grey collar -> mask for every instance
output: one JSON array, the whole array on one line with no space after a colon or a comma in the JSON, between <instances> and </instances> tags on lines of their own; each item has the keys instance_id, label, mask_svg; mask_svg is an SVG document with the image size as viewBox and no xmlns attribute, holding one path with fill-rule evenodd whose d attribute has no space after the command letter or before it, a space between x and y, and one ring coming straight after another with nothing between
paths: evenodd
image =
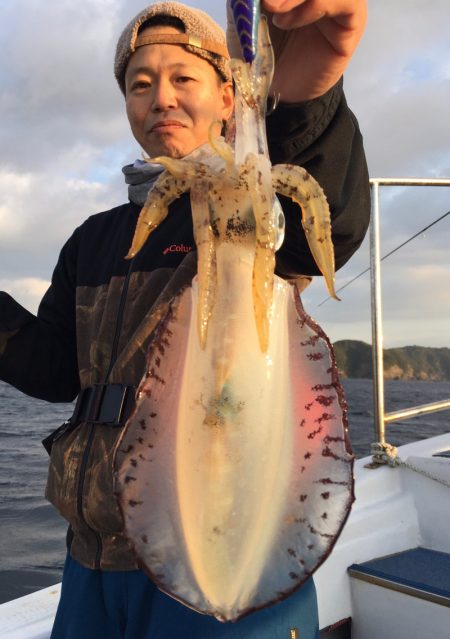
<instances>
[{"instance_id":1,"label":"grey collar","mask_svg":"<svg viewBox=\"0 0 450 639\"><path fill-rule=\"evenodd\" d=\"M165 168L161 165L157 164L150 164L142 160L137 159L134 164L130 164L123 167L122 171L125 177L125 181L128 186L128 192L129 200L142 208L147 198L149 192L156 180Z\"/></svg>"},{"instance_id":2,"label":"grey collar","mask_svg":"<svg viewBox=\"0 0 450 639\"><path fill-rule=\"evenodd\" d=\"M122 169L128 189L129 200L141 207L144 205L149 193L157 179L164 169L163 165L155 164L151 164L143 160L138 159L132 164L126 165ZM186 159L193 160L201 162L206 161L217 170L222 167L224 163L221 157L217 155L208 143L206 143L196 149L186 156Z\"/></svg>"}]
</instances>

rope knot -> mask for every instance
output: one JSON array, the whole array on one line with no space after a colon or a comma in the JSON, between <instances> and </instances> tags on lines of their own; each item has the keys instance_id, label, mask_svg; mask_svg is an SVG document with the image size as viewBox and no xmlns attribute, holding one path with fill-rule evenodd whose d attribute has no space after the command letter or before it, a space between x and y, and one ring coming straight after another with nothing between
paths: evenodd
<instances>
[{"instance_id":1,"label":"rope knot","mask_svg":"<svg viewBox=\"0 0 450 639\"><path fill-rule=\"evenodd\" d=\"M376 442L371 444L372 463L376 465L388 465L392 467L400 466L401 462L397 453L397 447L387 443Z\"/></svg>"}]
</instances>

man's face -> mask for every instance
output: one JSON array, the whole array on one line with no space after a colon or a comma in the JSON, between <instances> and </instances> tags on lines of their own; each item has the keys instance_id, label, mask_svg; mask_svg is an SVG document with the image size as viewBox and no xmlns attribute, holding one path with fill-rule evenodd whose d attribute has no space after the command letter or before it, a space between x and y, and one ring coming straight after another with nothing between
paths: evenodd
<instances>
[{"instance_id":1,"label":"man's face","mask_svg":"<svg viewBox=\"0 0 450 639\"><path fill-rule=\"evenodd\" d=\"M127 115L135 138L150 157L164 155L177 158L183 157L199 146L208 141L208 135L211 124L215 123L214 132L217 136L220 132L223 120L227 120L231 114L233 106L233 93L231 83L222 83L212 65L202 58L186 51L181 45L154 44L139 47L130 59L125 75ZM144 33L178 33L176 28L168 26L146 28Z\"/></svg>"}]
</instances>

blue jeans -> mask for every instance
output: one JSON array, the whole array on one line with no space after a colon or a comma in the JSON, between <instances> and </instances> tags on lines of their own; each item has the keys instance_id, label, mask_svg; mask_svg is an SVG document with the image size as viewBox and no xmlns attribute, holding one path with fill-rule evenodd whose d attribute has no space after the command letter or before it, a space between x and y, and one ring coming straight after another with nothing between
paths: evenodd
<instances>
[{"instance_id":1,"label":"blue jeans","mask_svg":"<svg viewBox=\"0 0 450 639\"><path fill-rule=\"evenodd\" d=\"M64 569L61 598L50 639L291 639L291 629L298 628L298 639L318 639L319 635L315 588L312 578L298 591L282 602L251 614L234 623L222 623L209 616L198 614L162 593L154 585L141 571L103 571L86 569L68 556Z\"/></svg>"}]
</instances>

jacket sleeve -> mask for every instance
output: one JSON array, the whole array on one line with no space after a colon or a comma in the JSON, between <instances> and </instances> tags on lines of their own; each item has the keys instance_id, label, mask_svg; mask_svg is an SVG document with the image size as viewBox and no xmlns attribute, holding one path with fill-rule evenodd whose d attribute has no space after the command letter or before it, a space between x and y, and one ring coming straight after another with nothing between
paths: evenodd
<instances>
[{"instance_id":1,"label":"jacket sleeve","mask_svg":"<svg viewBox=\"0 0 450 639\"><path fill-rule=\"evenodd\" d=\"M355 117L346 104L341 80L323 96L300 104L290 105L281 103L267 119L268 141L272 164L285 163L295 164L304 167L322 186L330 206L332 222L332 234L335 252L336 270L344 265L361 244L368 226L370 214L370 193L367 167L361 134ZM297 205L287 198L279 196L286 218L286 239L277 254L277 273L287 278L303 275L321 275L309 250L301 224L301 214Z\"/></svg>"},{"instance_id":2,"label":"jacket sleeve","mask_svg":"<svg viewBox=\"0 0 450 639\"><path fill-rule=\"evenodd\" d=\"M71 402L79 392L79 381L77 361L75 313L76 244L76 232L63 248L53 275L51 285L41 301L36 317L5 292L0 292L0 379L14 386L28 395L53 402Z\"/></svg>"}]
</instances>

